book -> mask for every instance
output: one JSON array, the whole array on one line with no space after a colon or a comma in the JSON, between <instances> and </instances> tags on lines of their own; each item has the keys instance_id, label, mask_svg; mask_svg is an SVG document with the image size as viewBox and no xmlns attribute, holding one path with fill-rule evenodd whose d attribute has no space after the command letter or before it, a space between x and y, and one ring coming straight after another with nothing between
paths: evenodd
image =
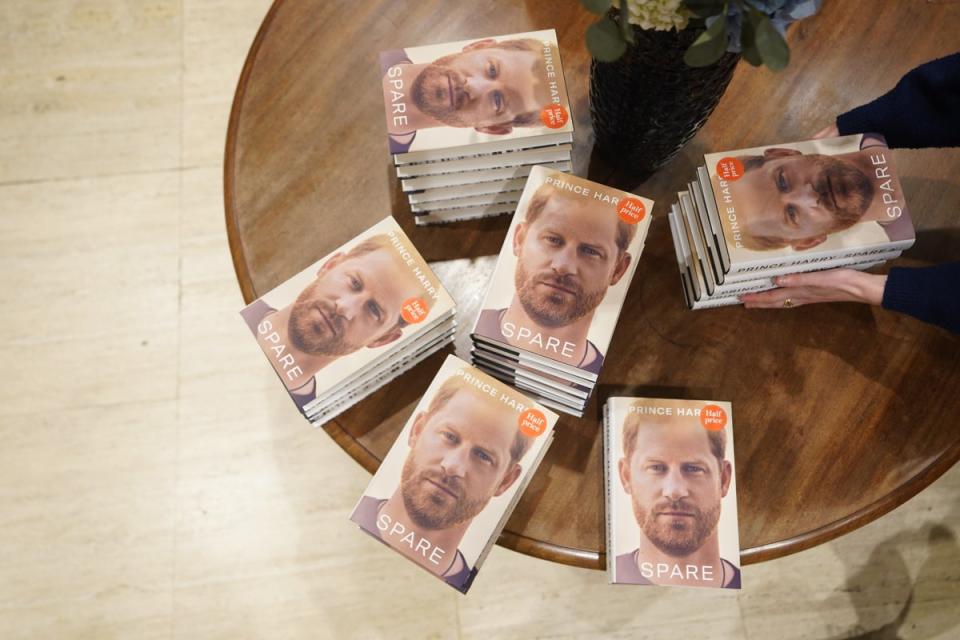
<instances>
[{"instance_id":1,"label":"book","mask_svg":"<svg viewBox=\"0 0 960 640\"><path fill-rule=\"evenodd\" d=\"M770 145L709 154L703 156L710 189L703 189L709 216L715 216L723 237L719 249L730 257L726 275L761 271L773 265L787 266L815 258L845 257L865 249L903 250L913 245L915 234L900 182L893 164L893 156L882 136L875 134L859 134L836 138Z\"/></svg>"},{"instance_id":2,"label":"book","mask_svg":"<svg viewBox=\"0 0 960 640\"><path fill-rule=\"evenodd\" d=\"M679 586L741 589L734 450L733 413L729 402L625 397L610 397L604 404L604 456L608 577L611 583L656 586Z\"/></svg>"},{"instance_id":3,"label":"book","mask_svg":"<svg viewBox=\"0 0 960 640\"><path fill-rule=\"evenodd\" d=\"M525 177L475 183L471 185L456 185L452 187L442 187L410 193L408 197L411 205L418 205L438 201L447 201L467 197L486 195L495 195L501 192L510 193L521 192L526 182Z\"/></svg>"},{"instance_id":4,"label":"book","mask_svg":"<svg viewBox=\"0 0 960 640\"><path fill-rule=\"evenodd\" d=\"M372 379L381 384L390 379L377 375L431 347L452 342L455 310L454 301L407 236L392 217L387 217L245 307L240 314L297 408L315 423L318 416L332 417L329 408L367 388Z\"/></svg>"},{"instance_id":5,"label":"book","mask_svg":"<svg viewBox=\"0 0 960 640\"><path fill-rule=\"evenodd\" d=\"M414 221L418 225L445 223L476 219L504 214L514 211L516 207L516 203L500 203L486 206L463 207L455 209L443 210L427 213L419 213L414 215Z\"/></svg>"},{"instance_id":6,"label":"book","mask_svg":"<svg viewBox=\"0 0 960 640\"><path fill-rule=\"evenodd\" d=\"M555 30L545 30L386 51L380 54L381 82L385 107L388 144L403 191L407 194L417 225L446 224L513 212L518 188L512 181L527 176L533 164L551 164L561 170L570 171L574 127Z\"/></svg>"},{"instance_id":7,"label":"book","mask_svg":"<svg viewBox=\"0 0 960 640\"><path fill-rule=\"evenodd\" d=\"M411 209L414 214L448 210L476 206L487 206L497 204L518 204L522 186L521 190L511 191L500 191L489 194L471 195L445 200L436 200L419 203L411 203Z\"/></svg>"},{"instance_id":8,"label":"book","mask_svg":"<svg viewBox=\"0 0 960 640\"><path fill-rule=\"evenodd\" d=\"M468 591L486 557L549 447L558 415L510 387L452 355L445 360L349 517L361 530L464 594Z\"/></svg>"},{"instance_id":9,"label":"book","mask_svg":"<svg viewBox=\"0 0 960 640\"><path fill-rule=\"evenodd\" d=\"M530 147L538 137L573 133L573 125L555 30L536 31L385 51L379 54L389 147L398 165L481 153L485 145L493 143L499 151Z\"/></svg>"},{"instance_id":10,"label":"book","mask_svg":"<svg viewBox=\"0 0 960 640\"><path fill-rule=\"evenodd\" d=\"M471 172L461 172L446 174L441 174L401 180L401 186L404 192L417 192L423 190L441 188L456 188L460 186L471 185L518 178L527 178L534 165L522 165L518 166ZM568 172L572 170L572 164L568 160L554 163L542 163L542 165L561 171Z\"/></svg>"},{"instance_id":11,"label":"book","mask_svg":"<svg viewBox=\"0 0 960 640\"><path fill-rule=\"evenodd\" d=\"M473 156L444 162L403 165L397 167L397 174L399 178L404 179L455 173L473 172L500 169L551 162L559 162L569 160L573 148L570 144L559 145L520 150L510 153L498 153Z\"/></svg>"},{"instance_id":12,"label":"book","mask_svg":"<svg viewBox=\"0 0 960 640\"><path fill-rule=\"evenodd\" d=\"M619 316L620 310L640 257L650 221L651 200L580 178L535 166L528 179L503 246L471 336L477 348L494 347L509 354L528 369L559 372L563 377L594 387Z\"/></svg>"}]
</instances>

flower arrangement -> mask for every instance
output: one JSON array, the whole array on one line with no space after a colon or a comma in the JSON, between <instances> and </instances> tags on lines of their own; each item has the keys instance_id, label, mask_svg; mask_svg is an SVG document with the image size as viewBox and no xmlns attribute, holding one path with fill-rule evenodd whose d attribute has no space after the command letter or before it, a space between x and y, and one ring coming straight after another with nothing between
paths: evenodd
<instances>
[{"instance_id":1,"label":"flower arrangement","mask_svg":"<svg viewBox=\"0 0 960 640\"><path fill-rule=\"evenodd\" d=\"M595 59L605 62L611 62L621 57L628 45L634 42L632 23L643 29L680 31L689 25L704 30L686 51L683 60L691 67L701 67L713 64L726 52L741 53L744 59L755 66L765 65L775 71L785 68L789 61L789 48L784 38L786 27L793 22L814 15L820 8L821 0L581 0L581 4L588 10L602 17L588 28L586 35L587 48ZM612 6L624 13L625 4L627 20L615 21L608 11Z\"/></svg>"}]
</instances>

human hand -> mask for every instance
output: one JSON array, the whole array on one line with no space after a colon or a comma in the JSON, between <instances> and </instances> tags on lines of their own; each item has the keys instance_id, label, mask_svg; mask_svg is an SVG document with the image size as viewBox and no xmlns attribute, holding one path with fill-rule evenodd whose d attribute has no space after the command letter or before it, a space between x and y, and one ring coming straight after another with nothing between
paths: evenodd
<instances>
[{"instance_id":1,"label":"human hand","mask_svg":"<svg viewBox=\"0 0 960 640\"><path fill-rule=\"evenodd\" d=\"M881 303L887 276L866 273L851 269L834 269L825 271L785 275L773 279L779 288L763 292L744 294L739 297L747 308L785 308L820 302L851 301L877 305Z\"/></svg>"},{"instance_id":2,"label":"human hand","mask_svg":"<svg viewBox=\"0 0 960 640\"><path fill-rule=\"evenodd\" d=\"M830 138L839 136L838 126L834 124L823 129L814 135L813 139Z\"/></svg>"}]
</instances>

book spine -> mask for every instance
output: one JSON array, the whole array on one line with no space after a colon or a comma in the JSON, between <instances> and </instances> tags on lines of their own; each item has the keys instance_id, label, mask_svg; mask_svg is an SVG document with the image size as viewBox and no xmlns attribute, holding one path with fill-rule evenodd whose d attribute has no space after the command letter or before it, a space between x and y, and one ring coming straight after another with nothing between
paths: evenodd
<instances>
[{"instance_id":1,"label":"book spine","mask_svg":"<svg viewBox=\"0 0 960 640\"><path fill-rule=\"evenodd\" d=\"M413 165L401 165L396 168L397 176L402 179L480 170L509 168L530 164L535 164L570 160L572 147L568 144L538 149L513 152L500 152L478 157L454 160L448 162Z\"/></svg>"},{"instance_id":2,"label":"book spine","mask_svg":"<svg viewBox=\"0 0 960 640\"><path fill-rule=\"evenodd\" d=\"M454 212L460 209L467 208L493 206L503 204L516 204L519 200L521 191L509 191L482 195L434 201L425 203L411 203L411 211L415 213L446 212Z\"/></svg>"},{"instance_id":3,"label":"book spine","mask_svg":"<svg viewBox=\"0 0 960 640\"><path fill-rule=\"evenodd\" d=\"M604 492L605 498L604 503L606 527L606 541L605 554L608 579L611 583L614 579L614 559L612 503L612 487L611 468L612 462L610 446L611 438L611 432L610 428L611 418L610 399L603 406L603 463L605 484Z\"/></svg>"},{"instance_id":4,"label":"book spine","mask_svg":"<svg viewBox=\"0 0 960 640\"><path fill-rule=\"evenodd\" d=\"M774 288L773 276L767 276L759 279L728 282L723 285L718 285L712 297L723 297ZM833 268L849 268L864 270L882 264L885 260L899 256L899 251L890 258L877 259L875 256L865 260L841 261L836 264L825 266L819 264L810 269L788 271L790 274L810 272Z\"/></svg>"},{"instance_id":5,"label":"book spine","mask_svg":"<svg viewBox=\"0 0 960 640\"><path fill-rule=\"evenodd\" d=\"M699 301L696 301L690 306L691 310L700 310L725 306L730 306L742 304L737 296L727 296L729 297L713 298L705 298Z\"/></svg>"},{"instance_id":6,"label":"book spine","mask_svg":"<svg viewBox=\"0 0 960 640\"><path fill-rule=\"evenodd\" d=\"M724 284L730 284L753 280L763 277L772 277L782 275L822 270L832 268L846 267L855 264L873 263L895 259L902 253L899 249L891 250L886 245L883 250L866 250L854 251L847 255L832 256L828 259L816 259L785 263L778 263L762 270L754 270L727 276Z\"/></svg>"},{"instance_id":7,"label":"book spine","mask_svg":"<svg viewBox=\"0 0 960 640\"><path fill-rule=\"evenodd\" d=\"M426 189L456 187L456 186L508 179L520 178L528 176L533 165L522 165L524 166L478 172L474 171L465 171L452 174L445 174L426 176L401 180L401 187L404 192L413 192ZM569 160L561 162L546 163L542 165L555 170L567 172L572 171L572 166Z\"/></svg>"},{"instance_id":8,"label":"book spine","mask_svg":"<svg viewBox=\"0 0 960 640\"><path fill-rule=\"evenodd\" d=\"M562 133L560 134L547 134L532 138L526 138L488 141L454 147L394 154L394 165L402 165L425 164L477 157L487 156L500 152L512 152L522 150L547 147L560 144L572 143L572 133Z\"/></svg>"},{"instance_id":9,"label":"book spine","mask_svg":"<svg viewBox=\"0 0 960 640\"><path fill-rule=\"evenodd\" d=\"M798 255L773 261L767 260L756 260L732 265L727 275L734 276L745 274L758 274L769 275L768 270L776 270L780 273L790 272L782 270L810 265L811 269L816 269L818 264L836 260L842 260L856 258L866 258L909 248L915 242L911 239L896 241L870 247L853 247L846 249L809 255Z\"/></svg>"}]
</instances>

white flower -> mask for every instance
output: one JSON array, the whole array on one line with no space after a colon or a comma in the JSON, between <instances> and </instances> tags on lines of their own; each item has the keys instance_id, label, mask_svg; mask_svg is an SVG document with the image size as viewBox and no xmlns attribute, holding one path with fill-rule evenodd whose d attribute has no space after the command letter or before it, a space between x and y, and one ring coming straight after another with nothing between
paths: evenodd
<instances>
[{"instance_id":1,"label":"white flower","mask_svg":"<svg viewBox=\"0 0 960 640\"><path fill-rule=\"evenodd\" d=\"M628 22L636 25L643 29L662 30L675 29L679 31L686 27L691 14L683 5L681 0L626 0L627 10L629 16ZM613 5L619 9L621 5L621 0L613 0Z\"/></svg>"}]
</instances>

